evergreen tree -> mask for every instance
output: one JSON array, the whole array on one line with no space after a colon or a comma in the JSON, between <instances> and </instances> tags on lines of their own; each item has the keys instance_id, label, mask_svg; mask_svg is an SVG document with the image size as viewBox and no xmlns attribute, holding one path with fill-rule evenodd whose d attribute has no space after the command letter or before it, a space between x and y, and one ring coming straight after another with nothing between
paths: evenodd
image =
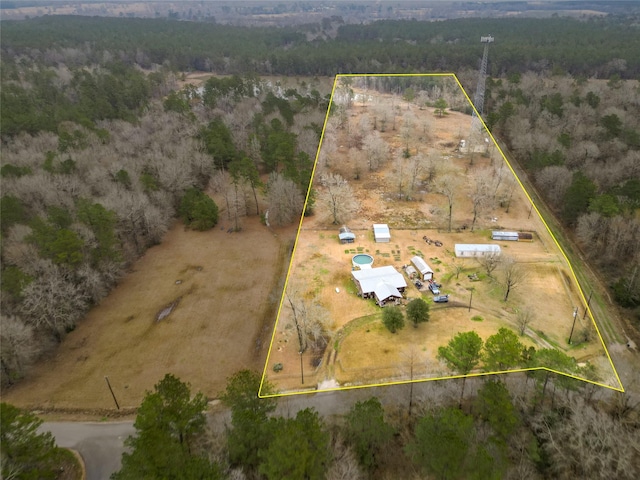
<instances>
[{"instance_id":1,"label":"evergreen tree","mask_svg":"<svg viewBox=\"0 0 640 480\"><path fill-rule=\"evenodd\" d=\"M466 379L466 375L472 371L477 366L481 359L481 353L483 341L475 331L457 333L449 342L447 346L442 346L438 348L438 359L443 360L449 367L465 377L463 377L462 387L459 404L461 408Z\"/></svg>"},{"instance_id":2,"label":"evergreen tree","mask_svg":"<svg viewBox=\"0 0 640 480\"><path fill-rule=\"evenodd\" d=\"M307 408L298 412L295 419L273 418L269 423L269 428L272 433L272 437L267 447L259 452L260 462L259 471L269 480L295 480L299 479L314 480L324 479L326 471L331 461L331 452L329 446L329 435L317 413L312 409Z\"/></svg>"},{"instance_id":3,"label":"evergreen tree","mask_svg":"<svg viewBox=\"0 0 640 480\"><path fill-rule=\"evenodd\" d=\"M430 315L429 309L429 305L421 298L417 298L408 303L406 311L407 317L413 324L415 328L420 323L429 321Z\"/></svg>"},{"instance_id":4,"label":"evergreen tree","mask_svg":"<svg viewBox=\"0 0 640 480\"><path fill-rule=\"evenodd\" d=\"M276 404L272 398L266 398L262 399L257 396L260 389L261 376L257 373L249 370L242 370L228 379L227 386L221 397L224 404L231 408L232 420L231 418L232 428L227 435L227 444L229 460L232 465L241 465L250 469L257 469L260 462L258 452L267 448L271 437L268 422L268 416L275 410ZM263 393L268 394L272 392L271 386L267 382L263 387Z\"/></svg>"},{"instance_id":5,"label":"evergreen tree","mask_svg":"<svg viewBox=\"0 0 640 480\"><path fill-rule=\"evenodd\" d=\"M218 465L209 462L207 457L197 452L196 441L206 428L205 410L207 405L207 399L200 393L192 397L189 386L171 374L167 374L154 388L154 392L148 392L139 408L134 426L136 430L135 436L128 438L125 443L129 450L122 455L122 469L111 476L112 480L129 480L149 478L160 478L170 480L177 480L185 478L215 480L223 478Z\"/></svg>"},{"instance_id":6,"label":"evergreen tree","mask_svg":"<svg viewBox=\"0 0 640 480\"><path fill-rule=\"evenodd\" d=\"M39 480L54 479L58 478L58 467L60 456L60 450L55 444L54 438L50 432L38 433L37 429L43 423L39 418L12 405L4 402L0 404L1 475L4 479Z\"/></svg>"},{"instance_id":7,"label":"evergreen tree","mask_svg":"<svg viewBox=\"0 0 640 480\"><path fill-rule=\"evenodd\" d=\"M346 415L345 434L346 439L352 446L361 465L370 470L377 466L377 460L376 458L391 439L393 434L393 428L384 421L384 411L381 403L377 398L373 397L363 402L357 402Z\"/></svg>"},{"instance_id":8,"label":"evergreen tree","mask_svg":"<svg viewBox=\"0 0 640 480\"><path fill-rule=\"evenodd\" d=\"M218 208L214 201L203 192L193 187L186 191L182 199L178 210L179 214L187 226L196 230L204 231L212 228L217 224L218 218Z\"/></svg>"},{"instance_id":9,"label":"evergreen tree","mask_svg":"<svg viewBox=\"0 0 640 480\"><path fill-rule=\"evenodd\" d=\"M415 428L415 439L407 445L406 450L415 463L425 471L440 479L448 479L461 478L464 471L465 461L472 445L472 440L474 431L473 418L454 408L443 408L420 419Z\"/></svg>"},{"instance_id":10,"label":"evergreen tree","mask_svg":"<svg viewBox=\"0 0 640 480\"><path fill-rule=\"evenodd\" d=\"M392 306L383 309L382 319L383 323L388 330L392 333L396 333L397 330L404 328L404 316L401 310L398 307Z\"/></svg>"}]
</instances>

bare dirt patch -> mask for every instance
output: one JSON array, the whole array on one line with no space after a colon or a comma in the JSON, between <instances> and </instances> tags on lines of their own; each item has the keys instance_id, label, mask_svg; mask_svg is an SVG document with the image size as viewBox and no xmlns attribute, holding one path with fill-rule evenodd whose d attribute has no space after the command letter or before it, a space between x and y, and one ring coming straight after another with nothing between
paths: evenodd
<instances>
[{"instance_id":1,"label":"bare dirt patch","mask_svg":"<svg viewBox=\"0 0 640 480\"><path fill-rule=\"evenodd\" d=\"M244 229L238 233L228 233L225 224L206 232L187 231L181 223L176 223L159 245L149 249L110 295L98 306L64 340L52 358L37 365L27 379L3 394L4 399L17 405L45 410L69 408L83 410L116 408L103 377L108 376L121 408L137 407L146 392L168 372L190 383L193 389L214 398L225 386L226 378L242 368L260 369L264 363L264 347L268 345L279 294L274 293L284 274L294 230L290 228L274 232L261 225L257 217L244 219ZM157 316L171 305L174 309L158 322Z\"/></svg>"}]
</instances>

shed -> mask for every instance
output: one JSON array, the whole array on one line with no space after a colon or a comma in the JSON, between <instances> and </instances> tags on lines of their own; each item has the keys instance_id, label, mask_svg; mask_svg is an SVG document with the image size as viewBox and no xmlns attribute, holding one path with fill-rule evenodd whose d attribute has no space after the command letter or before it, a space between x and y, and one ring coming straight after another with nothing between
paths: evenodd
<instances>
[{"instance_id":1,"label":"shed","mask_svg":"<svg viewBox=\"0 0 640 480\"><path fill-rule=\"evenodd\" d=\"M533 242L533 234L528 232L519 232L518 235L518 240L522 242L522 241L527 242Z\"/></svg>"},{"instance_id":2,"label":"shed","mask_svg":"<svg viewBox=\"0 0 640 480\"><path fill-rule=\"evenodd\" d=\"M490 255L497 255L501 254L501 250L499 245L491 244L455 244L455 253L456 257L478 257Z\"/></svg>"},{"instance_id":3,"label":"shed","mask_svg":"<svg viewBox=\"0 0 640 480\"><path fill-rule=\"evenodd\" d=\"M419 273L422 280L425 281L432 280L434 273L433 271L424 260L424 259L418 256L411 257L411 262Z\"/></svg>"},{"instance_id":4,"label":"shed","mask_svg":"<svg viewBox=\"0 0 640 480\"><path fill-rule=\"evenodd\" d=\"M405 272L410 279L411 279L415 278L418 274L416 270L413 266L409 265L408 264L405 268Z\"/></svg>"},{"instance_id":5,"label":"shed","mask_svg":"<svg viewBox=\"0 0 640 480\"><path fill-rule=\"evenodd\" d=\"M352 271L352 276L360 294L364 298L369 298L374 297L379 306L383 306L386 302L402 298L402 293L407 286L405 279L392 265L362 270L358 270Z\"/></svg>"},{"instance_id":6,"label":"shed","mask_svg":"<svg viewBox=\"0 0 640 480\"><path fill-rule=\"evenodd\" d=\"M377 243L386 243L390 242L390 232L389 228L387 224L373 224L374 238Z\"/></svg>"},{"instance_id":7,"label":"shed","mask_svg":"<svg viewBox=\"0 0 640 480\"><path fill-rule=\"evenodd\" d=\"M347 226L343 226L339 229L339 233L338 235L339 239L342 244L353 243L354 243L355 239L355 234L351 232L351 231Z\"/></svg>"},{"instance_id":8,"label":"shed","mask_svg":"<svg viewBox=\"0 0 640 480\"><path fill-rule=\"evenodd\" d=\"M519 237L519 233L517 232L503 231L492 231L492 239L494 240L511 241L518 241Z\"/></svg>"}]
</instances>

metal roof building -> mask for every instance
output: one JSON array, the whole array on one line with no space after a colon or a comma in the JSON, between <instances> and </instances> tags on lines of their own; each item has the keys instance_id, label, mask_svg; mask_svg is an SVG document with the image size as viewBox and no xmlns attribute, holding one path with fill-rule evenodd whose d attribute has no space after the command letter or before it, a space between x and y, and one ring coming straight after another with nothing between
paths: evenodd
<instances>
[{"instance_id":1,"label":"metal roof building","mask_svg":"<svg viewBox=\"0 0 640 480\"><path fill-rule=\"evenodd\" d=\"M344 226L340 228L338 236L341 243L343 244L350 243L354 243L356 237L347 226Z\"/></svg>"},{"instance_id":2,"label":"metal roof building","mask_svg":"<svg viewBox=\"0 0 640 480\"><path fill-rule=\"evenodd\" d=\"M497 255L501 254L501 249L499 245L491 244L455 244L455 253L456 257L477 257L489 255Z\"/></svg>"},{"instance_id":3,"label":"metal roof building","mask_svg":"<svg viewBox=\"0 0 640 480\"><path fill-rule=\"evenodd\" d=\"M360 295L364 298L374 297L379 305L383 306L385 302L391 299L397 299L402 298L402 293L407 286L407 284L402 274L397 271L393 266L384 266L370 269L352 271L352 276L358 288Z\"/></svg>"},{"instance_id":4,"label":"metal roof building","mask_svg":"<svg viewBox=\"0 0 640 480\"><path fill-rule=\"evenodd\" d=\"M377 243L386 243L390 242L391 237L389 228L387 224L373 224L374 238Z\"/></svg>"},{"instance_id":5,"label":"metal roof building","mask_svg":"<svg viewBox=\"0 0 640 480\"><path fill-rule=\"evenodd\" d=\"M495 240L514 241L518 241L519 237L519 233L517 232L503 231L492 231L492 239Z\"/></svg>"},{"instance_id":6,"label":"metal roof building","mask_svg":"<svg viewBox=\"0 0 640 480\"><path fill-rule=\"evenodd\" d=\"M433 279L434 272L428 265L424 260L424 259L418 256L411 257L411 262L415 267L420 274L422 280L429 280Z\"/></svg>"}]
</instances>

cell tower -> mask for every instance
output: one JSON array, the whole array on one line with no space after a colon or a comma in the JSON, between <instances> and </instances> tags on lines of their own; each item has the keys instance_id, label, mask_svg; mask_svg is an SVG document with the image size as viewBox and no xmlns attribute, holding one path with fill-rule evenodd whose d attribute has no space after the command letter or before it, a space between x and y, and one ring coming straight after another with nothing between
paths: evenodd
<instances>
[{"instance_id":1,"label":"cell tower","mask_svg":"<svg viewBox=\"0 0 640 480\"><path fill-rule=\"evenodd\" d=\"M485 91L489 45L494 42L494 37L490 35L480 37L480 41L485 44L478 82L474 100L474 105L479 115L482 115L483 111ZM482 127L480 120L474 110L472 117L472 133L480 131Z\"/></svg>"}]
</instances>

